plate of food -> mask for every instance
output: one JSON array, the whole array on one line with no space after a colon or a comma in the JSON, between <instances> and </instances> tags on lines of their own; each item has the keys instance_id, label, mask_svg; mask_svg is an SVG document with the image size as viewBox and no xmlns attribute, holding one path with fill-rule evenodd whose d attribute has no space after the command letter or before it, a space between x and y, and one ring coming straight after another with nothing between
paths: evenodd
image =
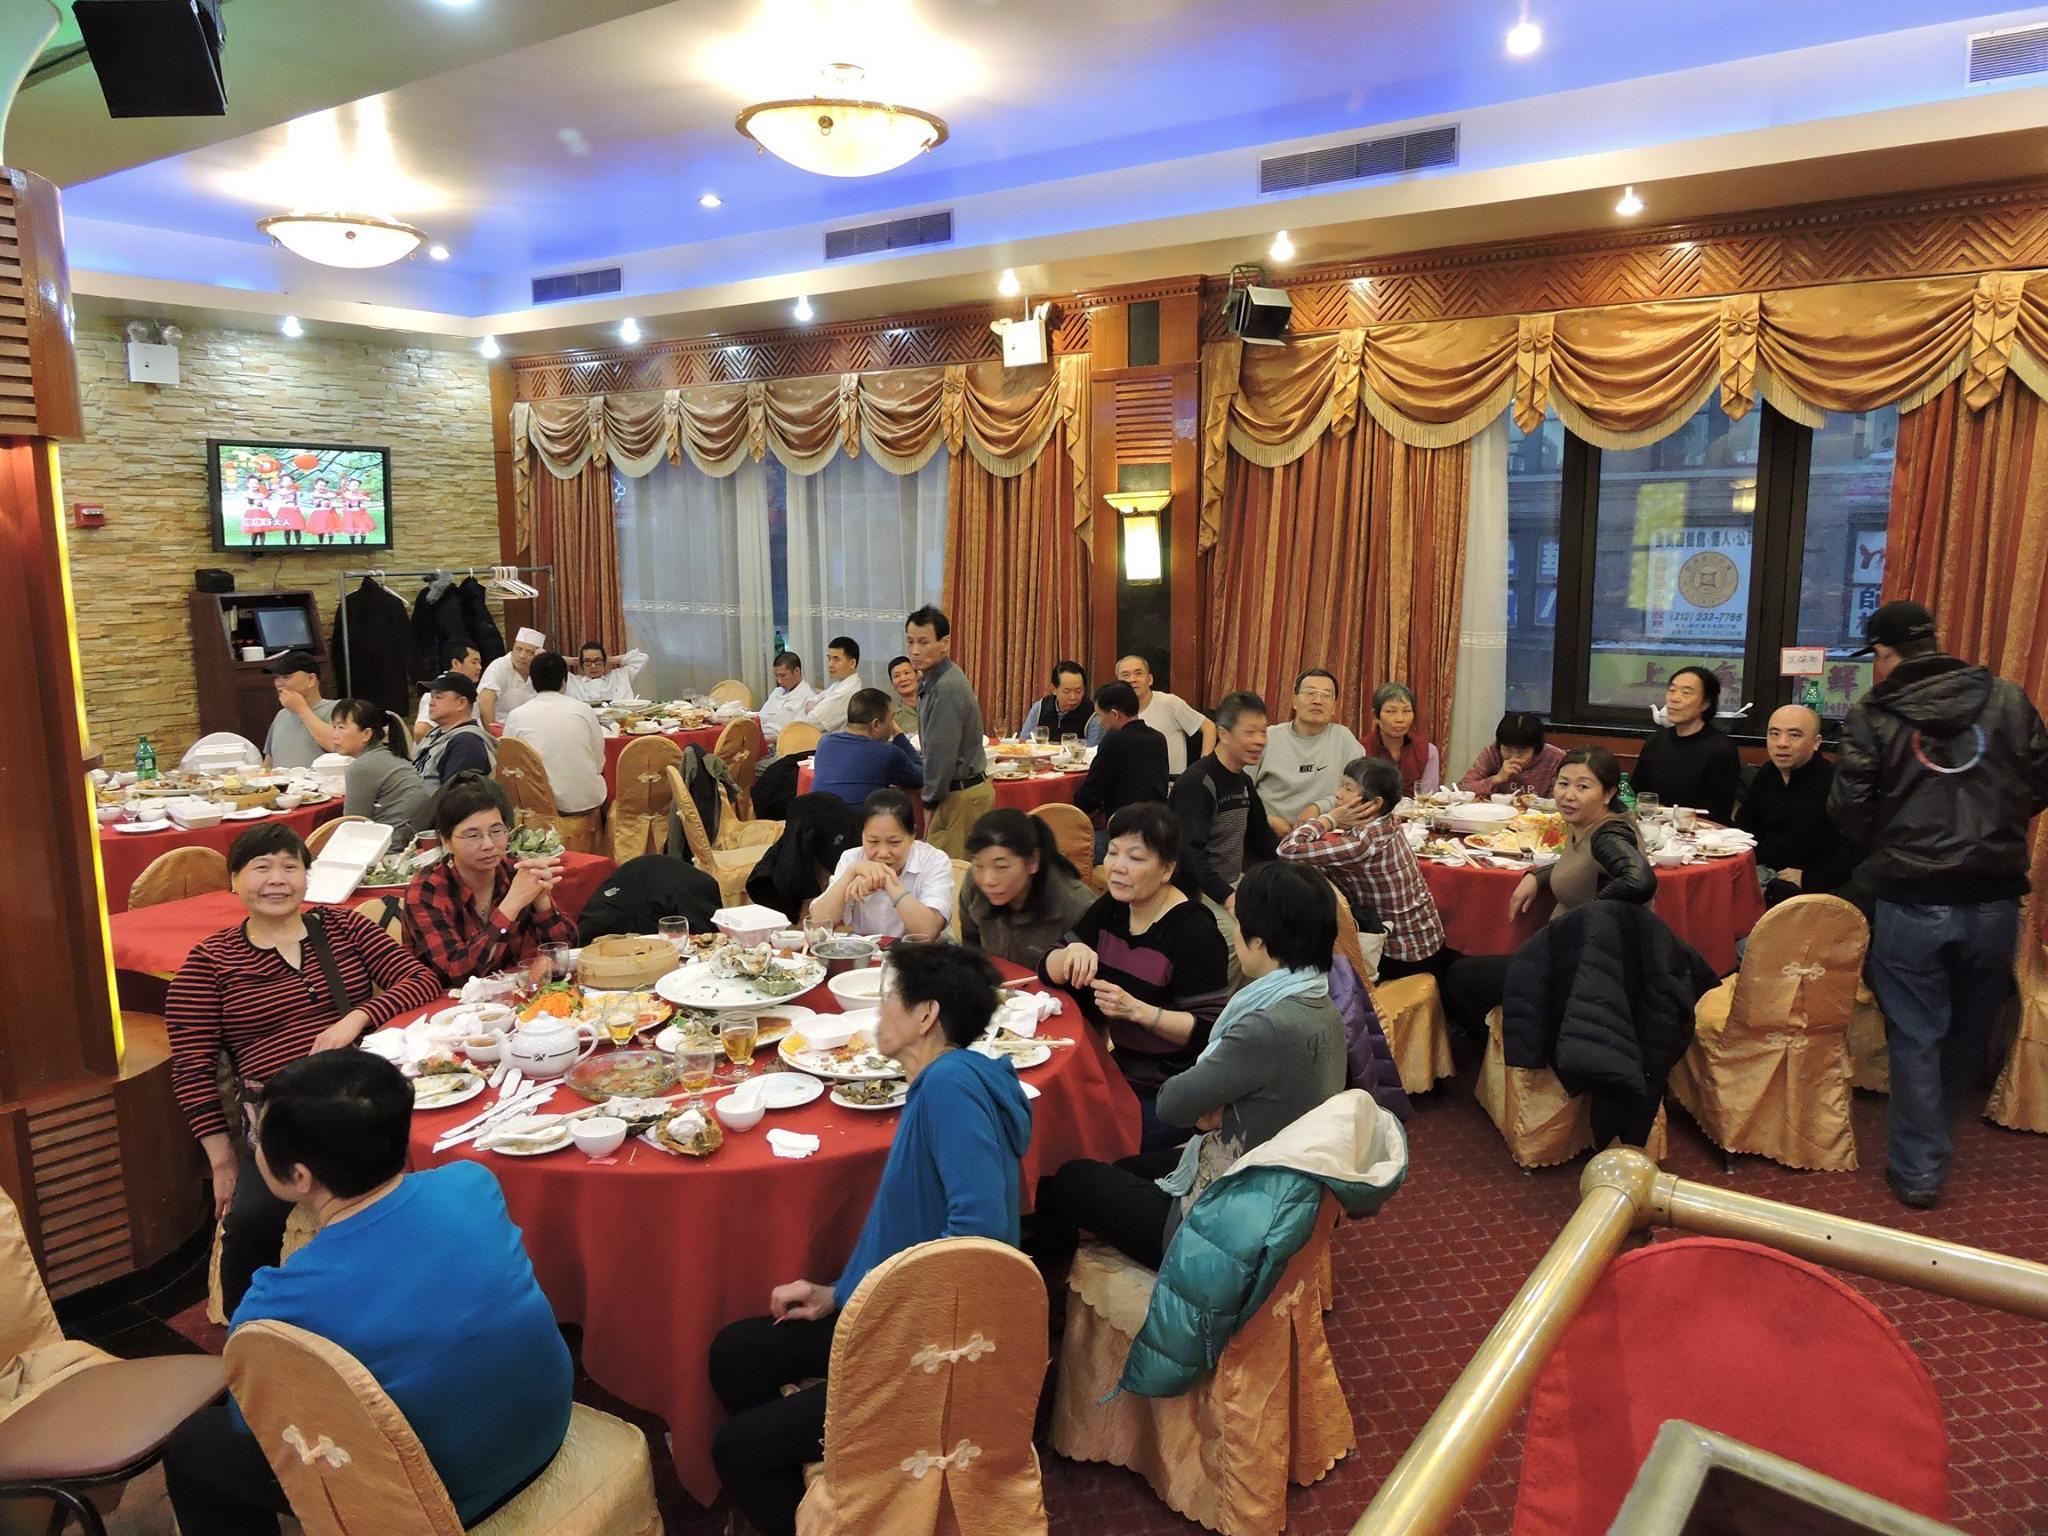
<instances>
[{"instance_id":1,"label":"plate of food","mask_svg":"<svg viewBox=\"0 0 2048 1536\"><path fill-rule=\"evenodd\" d=\"M552 981L543 985L518 1010L518 1018L522 1023L545 1016L566 1019L578 1019L585 1011L586 999L581 988L569 981Z\"/></svg>"},{"instance_id":2,"label":"plate of food","mask_svg":"<svg viewBox=\"0 0 2048 1536\"><path fill-rule=\"evenodd\" d=\"M653 1098L676 1086L678 1079L671 1055L657 1050L629 1049L610 1051L585 1058L570 1069L564 1078L570 1088L588 1100L599 1102L614 1098Z\"/></svg>"},{"instance_id":3,"label":"plate of food","mask_svg":"<svg viewBox=\"0 0 2048 1536\"><path fill-rule=\"evenodd\" d=\"M1455 839L1432 836L1424 840L1418 851L1419 857L1447 863L1469 863L1469 851Z\"/></svg>"},{"instance_id":4,"label":"plate of food","mask_svg":"<svg viewBox=\"0 0 2048 1536\"><path fill-rule=\"evenodd\" d=\"M615 1096L603 1101L602 1110L604 1114L623 1120L634 1130L644 1129L675 1115L678 1106L675 1101L665 1097L645 1097Z\"/></svg>"},{"instance_id":5,"label":"plate of food","mask_svg":"<svg viewBox=\"0 0 2048 1536\"><path fill-rule=\"evenodd\" d=\"M485 1086L483 1077L471 1071L458 1069L424 1072L413 1080L415 1108L425 1110L445 1108L468 1101L481 1094Z\"/></svg>"},{"instance_id":6,"label":"plate of food","mask_svg":"<svg viewBox=\"0 0 2048 1536\"><path fill-rule=\"evenodd\" d=\"M900 1109L907 1100L909 1084L900 1078L879 1078L859 1081L837 1083L830 1091L831 1102L844 1108L863 1111L884 1111Z\"/></svg>"},{"instance_id":7,"label":"plate of food","mask_svg":"<svg viewBox=\"0 0 2048 1536\"><path fill-rule=\"evenodd\" d=\"M250 821L268 818L272 814L267 807L254 806L223 813L223 821Z\"/></svg>"},{"instance_id":8,"label":"plate of food","mask_svg":"<svg viewBox=\"0 0 2048 1536\"><path fill-rule=\"evenodd\" d=\"M976 1040L969 1048L992 1059L1009 1059L1016 1070L1022 1071L1039 1066L1050 1060L1052 1053L1052 1046L1027 1038L1000 1036Z\"/></svg>"},{"instance_id":9,"label":"plate of food","mask_svg":"<svg viewBox=\"0 0 2048 1536\"><path fill-rule=\"evenodd\" d=\"M717 951L711 959L694 960L660 978L655 984L657 995L680 1007L724 1011L767 1008L812 990L825 980L826 967L822 960L806 956L777 957L770 946L764 944L745 951L731 945Z\"/></svg>"},{"instance_id":10,"label":"plate of food","mask_svg":"<svg viewBox=\"0 0 2048 1536\"><path fill-rule=\"evenodd\" d=\"M820 1078L835 1082L866 1081L902 1077L900 1063L877 1052L872 1035L859 1031L843 1045L827 1049L811 1048L800 1034L792 1033L781 1042L777 1052L787 1065Z\"/></svg>"},{"instance_id":11,"label":"plate of food","mask_svg":"<svg viewBox=\"0 0 2048 1536\"><path fill-rule=\"evenodd\" d=\"M723 1144L723 1131L715 1117L692 1107L666 1121L659 1122L643 1133L643 1139L659 1149L677 1155L700 1157L708 1156Z\"/></svg>"},{"instance_id":12,"label":"plate of food","mask_svg":"<svg viewBox=\"0 0 2048 1536\"><path fill-rule=\"evenodd\" d=\"M732 1010L737 1013L754 1012L757 1022L756 1050L777 1045L793 1031L800 1031L816 1017L813 1011L799 1005L784 1004L758 1010ZM716 1036L720 1015L706 1010L682 1009L697 1032ZM667 1025L651 1042L656 1049L672 1052L681 1038L683 1023Z\"/></svg>"},{"instance_id":13,"label":"plate of food","mask_svg":"<svg viewBox=\"0 0 2048 1536\"><path fill-rule=\"evenodd\" d=\"M546 1155L572 1145L570 1126L562 1116L518 1116L493 1129L475 1143L478 1148L510 1157L528 1157Z\"/></svg>"},{"instance_id":14,"label":"plate of food","mask_svg":"<svg viewBox=\"0 0 2048 1536\"><path fill-rule=\"evenodd\" d=\"M551 857L563 854L566 849L557 830L550 826L530 822L515 829L508 840L507 856L512 859Z\"/></svg>"}]
</instances>

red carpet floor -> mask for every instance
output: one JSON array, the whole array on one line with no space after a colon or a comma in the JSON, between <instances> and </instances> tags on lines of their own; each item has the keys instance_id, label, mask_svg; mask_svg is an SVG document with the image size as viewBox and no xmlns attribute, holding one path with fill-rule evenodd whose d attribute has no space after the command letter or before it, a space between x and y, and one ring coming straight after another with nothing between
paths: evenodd
<instances>
[{"instance_id":1,"label":"red carpet floor","mask_svg":"<svg viewBox=\"0 0 2048 1536\"><path fill-rule=\"evenodd\" d=\"M1303 1536L1346 1532L1575 1206L1582 1160L1563 1168L1521 1173L1471 1097L1469 1072L1425 1100L1410 1127L1412 1172L1406 1186L1374 1220L1339 1228L1336 1252L1337 1306L1326 1321L1359 1434L1359 1449L1318 1486L1294 1492L1288 1530ZM1874 1282L1853 1280L1899 1325L1930 1371L1947 1410L1953 1465L1952 1523L1982 1536L2015 1536L2048 1530L2048 1326ZM1683 1112L1672 1111L1669 1169L1685 1177L2037 1260L2048 1260L2048 1138L2003 1131L1975 1119L1958 1124L1956 1169L1935 1212L1910 1212L1893 1200L1882 1180L1883 1100L1859 1094L1854 1117L1864 1167L1851 1174L1802 1174L1747 1157L1731 1173ZM1046 1495L1055 1536L1182 1536L1199 1528L1167 1511L1132 1473L1045 1457ZM1510 1435L1451 1529L1486 1536L1509 1530L1520 1442ZM716 1536L725 1520L690 1503L656 1454L663 1502L672 1536ZM220 1336L187 1310L172 1321L188 1338L217 1349ZM662 1426L619 1406L585 1380L578 1396L638 1420L659 1438Z\"/></svg>"}]
</instances>

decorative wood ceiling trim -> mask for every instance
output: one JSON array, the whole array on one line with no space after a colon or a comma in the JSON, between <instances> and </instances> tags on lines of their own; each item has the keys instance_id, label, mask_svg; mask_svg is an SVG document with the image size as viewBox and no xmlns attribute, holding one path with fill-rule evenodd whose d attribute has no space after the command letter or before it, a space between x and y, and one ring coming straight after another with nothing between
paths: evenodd
<instances>
[{"instance_id":1,"label":"decorative wood ceiling trim","mask_svg":"<svg viewBox=\"0 0 2048 1536\"><path fill-rule=\"evenodd\" d=\"M1290 333L1299 335L1379 324L1527 313L1869 280L2048 265L2048 180L1947 189L1924 195L1813 204L1657 227L1438 249L1274 274L1267 282L1287 290L1296 310ZM1228 336L1220 310L1228 279L1219 275L1204 280L1203 340Z\"/></svg>"}]
</instances>

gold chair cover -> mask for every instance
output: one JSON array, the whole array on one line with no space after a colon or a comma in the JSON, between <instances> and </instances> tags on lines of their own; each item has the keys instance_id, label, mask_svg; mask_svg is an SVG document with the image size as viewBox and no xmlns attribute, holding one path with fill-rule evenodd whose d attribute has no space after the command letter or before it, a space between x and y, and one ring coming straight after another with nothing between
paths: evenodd
<instances>
[{"instance_id":1,"label":"gold chair cover","mask_svg":"<svg viewBox=\"0 0 2048 1536\"><path fill-rule=\"evenodd\" d=\"M1370 972L1359 968L1358 974L1370 993L1395 1060L1404 1091L1412 1095L1431 1092L1438 1080L1453 1075L1455 1069L1449 1041L1447 1021L1437 981L1430 975L1413 975L1375 984L1368 979ZM1348 909L1340 902L1340 910L1348 917Z\"/></svg>"},{"instance_id":2,"label":"gold chair cover","mask_svg":"<svg viewBox=\"0 0 2048 1536\"><path fill-rule=\"evenodd\" d=\"M759 765L766 753L765 739L757 720L750 716L732 721L723 728L713 753L724 761L742 792L743 797L748 797L755 782ZM751 819L750 799L745 801L747 819Z\"/></svg>"},{"instance_id":3,"label":"gold chair cover","mask_svg":"<svg viewBox=\"0 0 2048 1536\"><path fill-rule=\"evenodd\" d=\"M664 736L652 735L632 740L622 751L615 768L615 791L609 812L610 857L621 865L633 857L666 851L668 817L672 804L666 771L681 764L681 751L675 742Z\"/></svg>"},{"instance_id":4,"label":"gold chair cover","mask_svg":"<svg viewBox=\"0 0 2048 1536\"><path fill-rule=\"evenodd\" d=\"M834 1335L828 1375L824 1460L813 1468L796 1523L798 1536L845 1536L869 1532L900 1536L1026 1536L1047 1531L1039 1464L1031 1433L1046 1366L1047 1306L1043 1282L1032 1263L1011 1246L983 1238L958 1238L918 1244L873 1269L849 1300Z\"/></svg>"},{"instance_id":5,"label":"gold chair cover","mask_svg":"<svg viewBox=\"0 0 2048 1536\"><path fill-rule=\"evenodd\" d=\"M596 854L602 851L604 819L603 806L575 815L560 813L545 767L536 751L524 741L507 737L498 741L494 775L504 787L518 820L537 822L555 829L567 851Z\"/></svg>"},{"instance_id":6,"label":"gold chair cover","mask_svg":"<svg viewBox=\"0 0 2048 1536\"><path fill-rule=\"evenodd\" d=\"M1500 1131L1514 1160L1525 1169L1562 1164L1593 1147L1589 1102L1582 1096L1568 1096L1550 1068L1528 1069L1507 1066L1504 1058L1501 1009L1495 1008L1487 1017L1488 1040L1474 1095ZM1660 1106L1644 1149L1652 1159L1662 1163L1667 1151L1666 1110Z\"/></svg>"},{"instance_id":7,"label":"gold chair cover","mask_svg":"<svg viewBox=\"0 0 2048 1536\"><path fill-rule=\"evenodd\" d=\"M4 1191L0 1191L0 1422L56 1383L91 1367L111 1361L114 1357L93 1345L64 1338L32 1254L16 1206Z\"/></svg>"},{"instance_id":8,"label":"gold chair cover","mask_svg":"<svg viewBox=\"0 0 2048 1536\"><path fill-rule=\"evenodd\" d=\"M807 721L795 721L783 727L778 736L775 748L777 756L784 757L813 752L819 744L823 734L817 726Z\"/></svg>"},{"instance_id":9,"label":"gold chair cover","mask_svg":"<svg viewBox=\"0 0 2048 1536\"><path fill-rule=\"evenodd\" d=\"M1695 1041L1671 1074L1669 1090L1692 1114L1711 1141L1729 1152L1760 1155L1794 1168L1828 1171L1851 1171L1859 1165L1851 1116L1851 1082L1846 1040L1870 933L1858 909L1835 896L1802 894L1769 910L1751 932L1740 971L1698 1001Z\"/></svg>"},{"instance_id":10,"label":"gold chair cover","mask_svg":"<svg viewBox=\"0 0 2048 1536\"><path fill-rule=\"evenodd\" d=\"M2035 897L2022 905L2016 976L2019 994L2017 1030L1984 1112L1987 1119L2011 1129L2048 1133L2048 962L2037 923Z\"/></svg>"},{"instance_id":11,"label":"gold chair cover","mask_svg":"<svg viewBox=\"0 0 2048 1536\"><path fill-rule=\"evenodd\" d=\"M200 894L231 889L226 857L216 849L200 846L186 846L164 853L151 862L136 878L130 888L128 906L132 910Z\"/></svg>"},{"instance_id":12,"label":"gold chair cover","mask_svg":"<svg viewBox=\"0 0 2048 1536\"><path fill-rule=\"evenodd\" d=\"M1315 1484L1355 1446L1355 1431L1329 1348L1322 1315L1329 1298L1328 1257L1339 1208L1335 1197L1325 1192L1311 1239L1290 1261L1271 1296L1225 1348L1214 1373L1181 1397L1150 1398L1115 1390L1150 1302L1156 1275L1104 1245L1085 1243L1074 1260L1054 1407L1047 1436L1049 1448L1074 1460L1105 1462L1137 1471L1170 1508L1224 1536L1275 1536L1286 1524L1288 1486Z\"/></svg>"},{"instance_id":13,"label":"gold chair cover","mask_svg":"<svg viewBox=\"0 0 2048 1536\"><path fill-rule=\"evenodd\" d=\"M462 1536L464 1528L414 1431L370 1373L348 1353L318 1336L285 1324L265 1320L244 1325L230 1337L225 1355L230 1387L307 1536ZM622 1421L577 1403L563 1447L539 1477L499 1510L470 1529L470 1536L658 1536L661 1528L645 1436Z\"/></svg>"},{"instance_id":14,"label":"gold chair cover","mask_svg":"<svg viewBox=\"0 0 2048 1536\"><path fill-rule=\"evenodd\" d=\"M1859 977L1855 1004L1846 1033L1852 1087L1884 1094L1889 1092L1888 1048L1883 1014L1868 986Z\"/></svg>"},{"instance_id":15,"label":"gold chair cover","mask_svg":"<svg viewBox=\"0 0 2048 1536\"><path fill-rule=\"evenodd\" d=\"M709 691L709 698L717 705L737 702L744 708L752 709L754 703L750 688L743 680L729 678L721 681Z\"/></svg>"},{"instance_id":16,"label":"gold chair cover","mask_svg":"<svg viewBox=\"0 0 2048 1536\"><path fill-rule=\"evenodd\" d=\"M666 772L672 804L682 826L690 855L697 866L719 881L722 903L731 906L746 904L745 886L756 864L782 832L782 821L744 821L720 813L720 841L716 845L706 830L678 766L670 766Z\"/></svg>"},{"instance_id":17,"label":"gold chair cover","mask_svg":"<svg viewBox=\"0 0 2048 1536\"><path fill-rule=\"evenodd\" d=\"M209 1259L207 1307L207 1319L218 1326L225 1326L231 1321L225 1307L221 1276L223 1224L217 1221ZM278 1259L280 1266L309 1242L319 1229L318 1218L308 1205L295 1204L288 1217Z\"/></svg>"},{"instance_id":18,"label":"gold chair cover","mask_svg":"<svg viewBox=\"0 0 2048 1536\"><path fill-rule=\"evenodd\" d=\"M1053 831L1056 846L1074 867L1084 883L1089 882L1095 871L1094 842L1094 828L1087 815L1071 803L1054 801L1033 807L1030 814L1044 821Z\"/></svg>"}]
</instances>

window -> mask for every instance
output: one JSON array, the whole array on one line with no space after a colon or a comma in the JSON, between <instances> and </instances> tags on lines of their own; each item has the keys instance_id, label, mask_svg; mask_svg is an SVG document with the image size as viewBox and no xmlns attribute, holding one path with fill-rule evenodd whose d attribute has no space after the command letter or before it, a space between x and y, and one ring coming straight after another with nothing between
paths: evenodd
<instances>
[{"instance_id":1,"label":"window","mask_svg":"<svg viewBox=\"0 0 2048 1536\"><path fill-rule=\"evenodd\" d=\"M652 664L648 685L665 698L704 689L737 674L761 698L767 693L772 645L772 604L763 467L749 462L725 479L709 476L687 461L659 464L646 476L633 478L614 473L622 604L630 643L648 652Z\"/></svg>"},{"instance_id":2,"label":"window","mask_svg":"<svg viewBox=\"0 0 2048 1536\"><path fill-rule=\"evenodd\" d=\"M1857 415L1831 414L1813 437L1807 483L1796 645L1827 647L1829 664L1822 680L1824 713L1837 719L1871 683L1870 662L1847 654L1862 645L1862 622L1879 604L1885 564L1886 534L1898 424L1896 406Z\"/></svg>"},{"instance_id":3,"label":"window","mask_svg":"<svg viewBox=\"0 0 2048 1536\"><path fill-rule=\"evenodd\" d=\"M786 563L778 561L788 588L789 640L817 676L823 676L824 646L833 635L846 634L861 646L863 681L882 683L887 660L902 651L905 618L916 606L942 600L947 512L948 459L943 447L915 475L896 475L865 453L857 458L835 457L813 476L788 476Z\"/></svg>"},{"instance_id":4,"label":"window","mask_svg":"<svg viewBox=\"0 0 2048 1536\"><path fill-rule=\"evenodd\" d=\"M1560 560L1560 529L1566 432L1553 412L1534 433L1524 434L1510 418L1508 425L1508 515L1506 708L1547 713L1551 707Z\"/></svg>"}]
</instances>

